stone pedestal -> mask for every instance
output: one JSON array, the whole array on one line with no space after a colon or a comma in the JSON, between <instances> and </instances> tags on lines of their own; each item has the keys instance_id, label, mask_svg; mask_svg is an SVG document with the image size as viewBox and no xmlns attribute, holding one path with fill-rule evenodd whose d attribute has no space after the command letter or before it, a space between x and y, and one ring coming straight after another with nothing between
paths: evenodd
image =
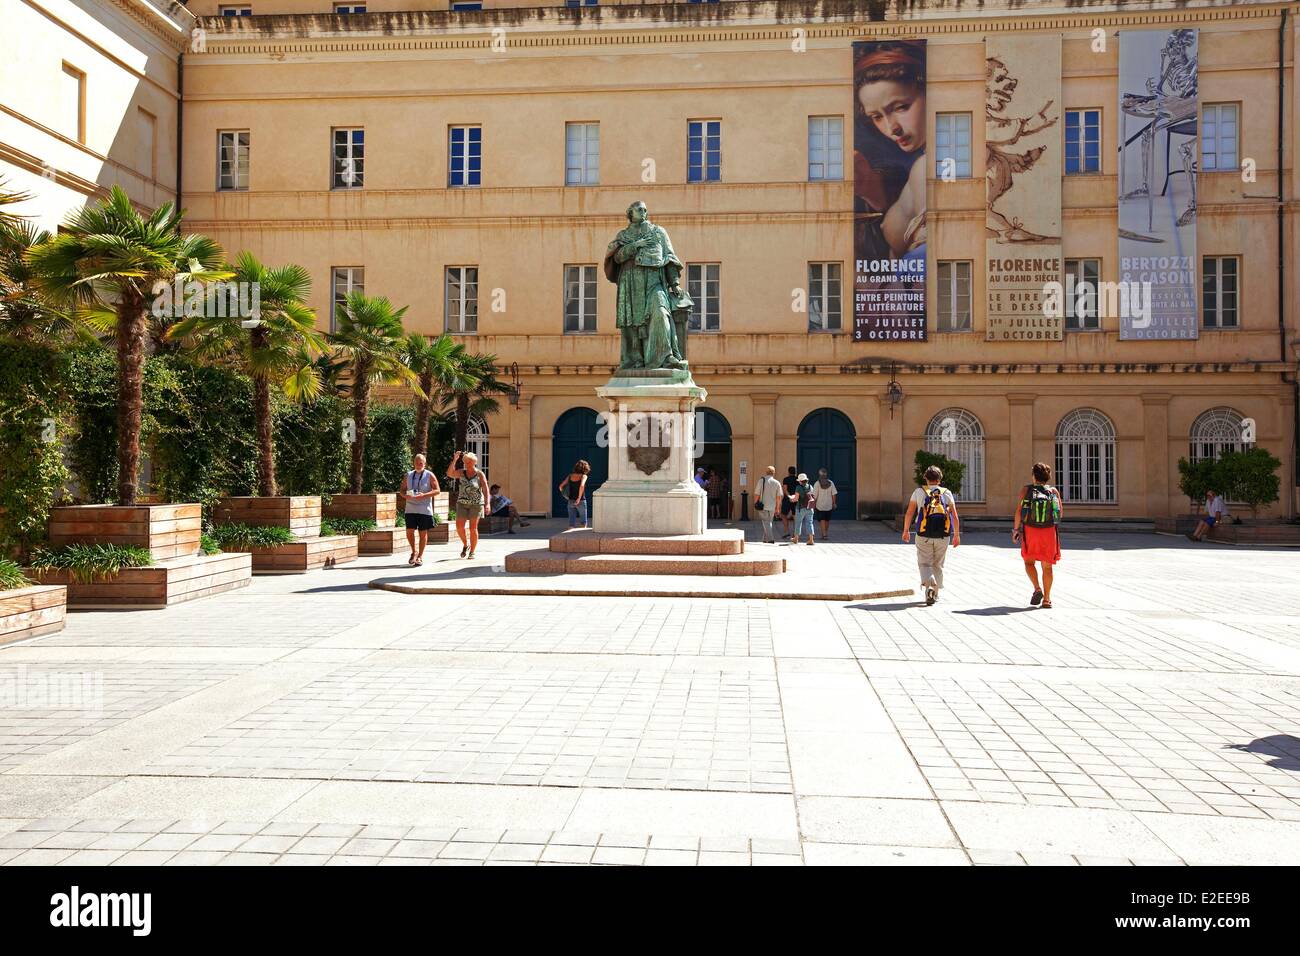
<instances>
[{"instance_id":1,"label":"stone pedestal","mask_svg":"<svg viewBox=\"0 0 1300 956\"><path fill-rule=\"evenodd\" d=\"M593 527L596 532L683 535L702 534L706 530L707 500L705 491L694 481L694 408L708 396L705 390L695 384L688 370L621 370L595 393L609 403L606 425L609 453L609 478L593 495Z\"/></svg>"}]
</instances>

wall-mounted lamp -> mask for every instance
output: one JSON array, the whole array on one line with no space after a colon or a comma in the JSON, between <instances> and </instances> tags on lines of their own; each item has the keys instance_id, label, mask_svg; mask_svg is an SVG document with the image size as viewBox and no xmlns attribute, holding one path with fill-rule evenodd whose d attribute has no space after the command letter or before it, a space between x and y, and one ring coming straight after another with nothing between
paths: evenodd
<instances>
[{"instance_id":1,"label":"wall-mounted lamp","mask_svg":"<svg viewBox=\"0 0 1300 956\"><path fill-rule=\"evenodd\" d=\"M520 406L522 387L519 375L519 368L517 363L512 362L509 368L511 379L510 387L507 393L510 404L512 408L518 409Z\"/></svg>"},{"instance_id":2,"label":"wall-mounted lamp","mask_svg":"<svg viewBox=\"0 0 1300 956\"><path fill-rule=\"evenodd\" d=\"M895 408L902 403L904 396L903 390L896 378L897 370L897 365L891 362L890 367L890 373L891 377L887 386L886 397L889 404L890 414L892 420Z\"/></svg>"}]
</instances>

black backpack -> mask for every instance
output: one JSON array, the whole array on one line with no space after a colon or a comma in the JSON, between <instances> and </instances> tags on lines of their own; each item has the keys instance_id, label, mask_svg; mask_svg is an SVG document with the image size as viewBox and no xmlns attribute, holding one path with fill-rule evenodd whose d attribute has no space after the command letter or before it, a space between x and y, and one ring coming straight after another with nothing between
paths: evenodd
<instances>
[{"instance_id":1,"label":"black backpack","mask_svg":"<svg viewBox=\"0 0 1300 956\"><path fill-rule=\"evenodd\" d=\"M926 490L926 499L920 510L918 521L918 534L923 537L932 538L947 538L951 531L951 521L949 512L944 502L945 489L937 486Z\"/></svg>"},{"instance_id":2,"label":"black backpack","mask_svg":"<svg viewBox=\"0 0 1300 956\"><path fill-rule=\"evenodd\" d=\"M1060 521L1060 506L1058 498L1049 487L1039 484L1031 484L1026 491L1026 496L1021 503L1021 514L1022 526L1041 528L1056 527Z\"/></svg>"}]
</instances>

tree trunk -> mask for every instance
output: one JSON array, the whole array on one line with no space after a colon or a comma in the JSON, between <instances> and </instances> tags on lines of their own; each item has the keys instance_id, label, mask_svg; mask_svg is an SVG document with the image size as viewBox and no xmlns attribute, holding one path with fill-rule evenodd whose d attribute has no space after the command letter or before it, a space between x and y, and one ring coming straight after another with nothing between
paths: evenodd
<instances>
[{"instance_id":1,"label":"tree trunk","mask_svg":"<svg viewBox=\"0 0 1300 956\"><path fill-rule=\"evenodd\" d=\"M364 450L367 425L370 384L368 378L368 363L358 362L354 367L354 404L355 440L353 444L349 492L353 494L362 494L364 462Z\"/></svg>"},{"instance_id":2,"label":"tree trunk","mask_svg":"<svg viewBox=\"0 0 1300 956\"><path fill-rule=\"evenodd\" d=\"M117 325L118 391L117 407L118 471L117 504L132 505L136 504L143 403L143 373L147 319L142 301L137 295L126 295L119 306Z\"/></svg>"},{"instance_id":3,"label":"tree trunk","mask_svg":"<svg viewBox=\"0 0 1300 956\"><path fill-rule=\"evenodd\" d=\"M255 376L253 383L254 412L256 425L258 452L258 463L257 474L259 495L265 497L273 497L278 494L275 470L271 404L269 383L264 376ZM255 347L260 343L254 343Z\"/></svg>"},{"instance_id":4,"label":"tree trunk","mask_svg":"<svg viewBox=\"0 0 1300 956\"><path fill-rule=\"evenodd\" d=\"M427 455L427 444L431 405L431 399L424 397L416 397L415 432L412 444L412 455L421 454ZM420 374L419 385L425 396L432 395L433 377L431 373Z\"/></svg>"},{"instance_id":5,"label":"tree trunk","mask_svg":"<svg viewBox=\"0 0 1300 956\"><path fill-rule=\"evenodd\" d=\"M468 393L462 392L457 394L457 404L454 449L464 451L467 439L470 397Z\"/></svg>"}]
</instances>

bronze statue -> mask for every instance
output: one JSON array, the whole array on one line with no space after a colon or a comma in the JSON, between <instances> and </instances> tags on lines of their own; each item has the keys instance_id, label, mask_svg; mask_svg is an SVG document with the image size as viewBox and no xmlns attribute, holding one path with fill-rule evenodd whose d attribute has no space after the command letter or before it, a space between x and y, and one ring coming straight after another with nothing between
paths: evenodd
<instances>
[{"instance_id":1,"label":"bronze statue","mask_svg":"<svg viewBox=\"0 0 1300 956\"><path fill-rule=\"evenodd\" d=\"M622 340L619 369L686 369L686 325L693 302L680 285L683 265L674 252L667 231L650 222L646 205L638 200L627 208L628 226L617 234L608 247L603 262L604 275L617 286L616 327L621 330Z\"/></svg>"}]
</instances>

